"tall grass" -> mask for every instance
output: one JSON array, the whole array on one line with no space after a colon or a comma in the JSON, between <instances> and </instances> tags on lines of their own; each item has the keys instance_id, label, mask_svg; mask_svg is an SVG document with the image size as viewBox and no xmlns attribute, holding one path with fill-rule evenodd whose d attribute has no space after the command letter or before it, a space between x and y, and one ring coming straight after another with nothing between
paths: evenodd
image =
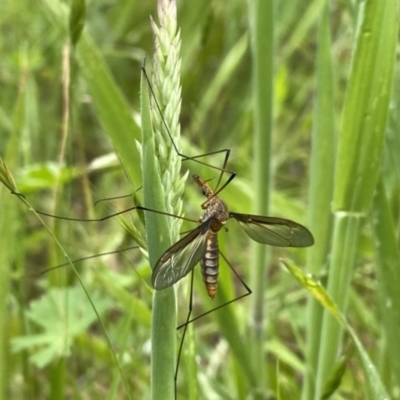
<instances>
[{"instance_id":1,"label":"tall grass","mask_svg":"<svg viewBox=\"0 0 400 400\"><path fill-rule=\"evenodd\" d=\"M399 162L398 69L395 58L399 1L368 0L364 2L285 1L253 2L250 9L244 1L226 2L178 2L178 22L182 43L182 152L188 156L231 147L228 169L239 174L220 195L233 211L265 213L269 194L269 214L289 218L311 227L316 243L309 251L269 248L269 256L256 257L245 235L232 223L220 236L221 249L236 270L254 290L254 294L194 323L183 351L178 382L178 398L256 398L309 399L333 392L335 398L378 398L370 386L386 390L392 399L400 398L398 335ZM142 178L140 153L136 141L142 141L139 119L141 62L146 53L150 62L153 38L149 16L156 18L156 3L95 1L87 4L86 19L82 19L84 2L75 1L76 12L70 21L70 3L44 0L35 4L20 0L5 2L0 18L1 33L0 154L23 194L34 208L78 218L101 216L147 201L140 186L154 184L153 178ZM71 267L39 275L46 269L66 260L55 244L56 238L72 259L145 242L144 219L151 230L153 223L137 212L101 223L58 222L51 236L33 213L4 186L0 190L1 302L0 398L149 398L158 377L151 373L152 290L149 263L138 249L76 264L80 277L104 325L104 331ZM307 291L278 266L281 255L322 281L351 328L343 335L342 326L311 298ZM206 296L198 271L195 275L195 316L235 296L243 290L222 261L220 291L213 303ZM189 181L184 189L184 214L195 220L200 214L201 196ZM174 318L170 319L165 349L170 344L166 369L172 369L162 388L171 396L175 351ZM176 288L178 323L187 316L187 281L182 281ZM181 168L216 183L217 171L185 160ZM63 120L70 111L64 163L60 165ZM253 139L252 131L271 138L271 151ZM130 193L132 197L93 205L94 200ZM62 78L62 62L70 63L70 83ZM208 157L210 164L221 166L219 157ZM254 175L255 162L266 172ZM60 190L56 200L51 192L58 183ZM70 45L70 59L62 53ZM182 232L194 227L185 223ZM368 359L371 369L363 370ZM150 250L150 260L158 257Z\"/></svg>"}]
</instances>

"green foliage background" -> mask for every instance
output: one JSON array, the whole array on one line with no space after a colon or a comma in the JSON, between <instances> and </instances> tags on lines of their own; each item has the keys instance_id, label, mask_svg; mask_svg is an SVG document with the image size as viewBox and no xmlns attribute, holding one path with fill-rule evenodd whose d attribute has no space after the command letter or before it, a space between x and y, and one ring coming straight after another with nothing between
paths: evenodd
<instances>
[{"instance_id":1,"label":"green foliage background","mask_svg":"<svg viewBox=\"0 0 400 400\"><path fill-rule=\"evenodd\" d=\"M399 182L400 172L399 69L394 50L397 36L398 1L389 0L381 7L378 0L329 2L292 0L275 2L273 63L274 71L273 113L272 151L257 152L269 162L273 179L269 214L288 218L311 227L317 243L308 253L304 250L270 249L267 276L257 275L252 248L244 233L231 224L228 232L221 232L221 249L246 282L268 281L263 294L262 343L252 334L254 305L248 297L191 325L181 361L177 398L234 399L250 398L313 399L335 390L335 399L379 398L369 387L385 387L391 398L400 399L400 370L397 340L400 328L399 263ZM0 153L24 196L35 209L75 218L98 218L132 206L132 198L94 204L96 200L134 192L135 201L142 202L140 161L135 141L140 139L140 69L144 55L151 59L152 39L149 16L156 18L156 2L101 0L88 2L84 20L82 11L83 1L75 1L74 27L84 24L84 34L70 58L66 57L70 2L9 0L2 3L0 46ZM139 248L94 259L68 267L42 272L66 261L54 237L72 259L144 243L143 216L139 212L97 223L45 219L46 229L34 213L2 186L0 217L0 399L98 399L150 398L150 337L152 302L151 269ZM254 87L262 83L254 78L254 52L263 57L250 29L260 2L251 3L253 16L244 0L178 2L178 20L182 41L182 151L189 156L229 147L232 151L228 167L239 174L221 195L232 211L253 212L259 186L269 186L268 178L254 174ZM374 365L378 375L367 375L350 338L322 310L279 264L279 256L286 256L322 281L347 318ZM184 194L185 216L198 219L202 199L190 180ZM198 270L195 277L194 314L199 314L220 303L207 300ZM221 270L221 299L244 291L223 262ZM185 161L182 168L215 182L217 171ZM188 305L186 280L178 288L178 321L184 321ZM132 161L122 167L112 148ZM65 115L65 92L69 92L70 115ZM69 66L71 81L70 87L62 73ZM220 166L223 160L209 156L208 162ZM183 232L194 226L185 222ZM254 347L260 359L253 360Z\"/></svg>"}]
</instances>

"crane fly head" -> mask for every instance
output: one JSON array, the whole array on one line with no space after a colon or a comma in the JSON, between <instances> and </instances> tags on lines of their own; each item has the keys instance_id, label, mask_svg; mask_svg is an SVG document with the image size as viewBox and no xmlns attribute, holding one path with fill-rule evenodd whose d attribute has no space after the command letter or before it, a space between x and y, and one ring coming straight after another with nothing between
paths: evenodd
<instances>
[{"instance_id":1,"label":"crane fly head","mask_svg":"<svg viewBox=\"0 0 400 400\"><path fill-rule=\"evenodd\" d=\"M205 197L210 198L213 196L213 192L209 185L197 175L196 174L192 176L194 180L201 189L202 191L202 193Z\"/></svg>"}]
</instances>

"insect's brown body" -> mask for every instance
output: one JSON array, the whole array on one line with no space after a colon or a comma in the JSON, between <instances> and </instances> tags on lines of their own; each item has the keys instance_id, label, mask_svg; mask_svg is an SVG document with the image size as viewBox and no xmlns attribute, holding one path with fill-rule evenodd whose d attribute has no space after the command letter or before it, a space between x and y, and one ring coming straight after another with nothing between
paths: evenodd
<instances>
[{"instance_id":1,"label":"insect's brown body","mask_svg":"<svg viewBox=\"0 0 400 400\"><path fill-rule=\"evenodd\" d=\"M212 222L207 233L206 246L204 255L200 261L202 275L208 294L211 298L215 297L217 292L219 268L219 258L218 233L225 224L229 218L229 214L227 206L219 197L215 196L213 192L206 182L203 181L199 176L195 175L193 178L202 190L207 199L202 205L205 212L200 220L202 222L212 219Z\"/></svg>"},{"instance_id":2,"label":"insect's brown body","mask_svg":"<svg viewBox=\"0 0 400 400\"><path fill-rule=\"evenodd\" d=\"M219 257L218 236L217 232L214 232L210 230L207 235L206 251L203 257L200 262L202 275L203 275L203 282L204 282L209 296L213 298L216 296L218 284L219 266Z\"/></svg>"}]
</instances>

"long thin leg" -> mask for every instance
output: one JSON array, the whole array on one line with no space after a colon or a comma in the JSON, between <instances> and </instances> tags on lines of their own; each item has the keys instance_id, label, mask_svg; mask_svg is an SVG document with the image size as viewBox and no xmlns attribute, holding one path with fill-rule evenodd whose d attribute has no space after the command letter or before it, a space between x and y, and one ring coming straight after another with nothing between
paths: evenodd
<instances>
[{"instance_id":1,"label":"long thin leg","mask_svg":"<svg viewBox=\"0 0 400 400\"><path fill-rule=\"evenodd\" d=\"M95 201L94 204L94 206L102 202L108 201L112 201L125 198L130 198L132 197L132 193L129 193L129 194L118 196L107 198L100 199Z\"/></svg>"},{"instance_id":2,"label":"long thin leg","mask_svg":"<svg viewBox=\"0 0 400 400\"><path fill-rule=\"evenodd\" d=\"M173 139L168 126L164 120L162 111L149 78L146 71L144 64L141 68L148 85L151 93L153 97L157 109L160 115L164 126L174 148L174 149L179 156L182 157L183 161L191 160L198 163L220 171L221 173L218 180L217 189L225 172L231 175L236 175L236 173L230 170L226 170L226 166L230 155L230 149L223 149L215 151L194 156L188 156L180 152L177 147ZM199 160L199 158L215 155L221 153L225 153L224 161L222 168L204 162Z\"/></svg>"},{"instance_id":3,"label":"long thin leg","mask_svg":"<svg viewBox=\"0 0 400 400\"><path fill-rule=\"evenodd\" d=\"M247 292L235 298L204 313L199 315L192 319L188 320L184 323L178 326L177 329L181 329L183 327L186 329L185 327L189 324L207 315L228 305L252 294L252 290L250 288L239 275L229 262L225 256L220 252L220 254L226 262L233 272L237 278L241 283Z\"/></svg>"},{"instance_id":4,"label":"long thin leg","mask_svg":"<svg viewBox=\"0 0 400 400\"><path fill-rule=\"evenodd\" d=\"M177 384L179 368L182 352L184 341L186 335L187 329L192 311L193 307L193 287L194 273L193 269L191 274L190 291L190 295L188 312L187 316L186 321L183 325L180 326L176 329L180 329L180 327L184 326L184 330L183 331L181 340L178 351L177 360L174 377L175 396L175 400L177 400Z\"/></svg>"},{"instance_id":5,"label":"long thin leg","mask_svg":"<svg viewBox=\"0 0 400 400\"><path fill-rule=\"evenodd\" d=\"M83 219L60 216L54 215L35 209L35 212L41 215L54 218L59 219L70 221L93 222L101 222L114 217L125 213L130 211L137 210L152 212L172 217L191 222L199 223L199 220L193 219L188 218L169 213L156 210L141 206L134 206L122 211L117 212L100 218L90 219ZM11 192L15 195L25 198L24 194L13 192Z\"/></svg>"},{"instance_id":6,"label":"long thin leg","mask_svg":"<svg viewBox=\"0 0 400 400\"><path fill-rule=\"evenodd\" d=\"M182 336L178 351L177 362L175 370L174 380L175 392L175 400L177 400L177 384L179 368L183 347L184 341L186 334L188 325L193 322L207 315L228 305L245 297L250 295L252 292L250 288L239 275L226 258L223 253L220 252L220 254L231 269L235 275L242 284L247 292L227 302L204 313L192 319L190 317L192 313L193 307L193 290L194 270L191 274L190 293L189 308L185 323L182 324L177 327L177 330L183 328Z\"/></svg>"},{"instance_id":7,"label":"long thin leg","mask_svg":"<svg viewBox=\"0 0 400 400\"><path fill-rule=\"evenodd\" d=\"M40 274L42 275L52 271L59 268L70 265L72 263L77 263L91 259L101 257L107 255L116 254L124 252L130 250L140 248L140 246L132 246L126 248L97 254L77 259L73 260L70 261L72 262L67 262L47 269L41 272Z\"/></svg>"}]
</instances>

